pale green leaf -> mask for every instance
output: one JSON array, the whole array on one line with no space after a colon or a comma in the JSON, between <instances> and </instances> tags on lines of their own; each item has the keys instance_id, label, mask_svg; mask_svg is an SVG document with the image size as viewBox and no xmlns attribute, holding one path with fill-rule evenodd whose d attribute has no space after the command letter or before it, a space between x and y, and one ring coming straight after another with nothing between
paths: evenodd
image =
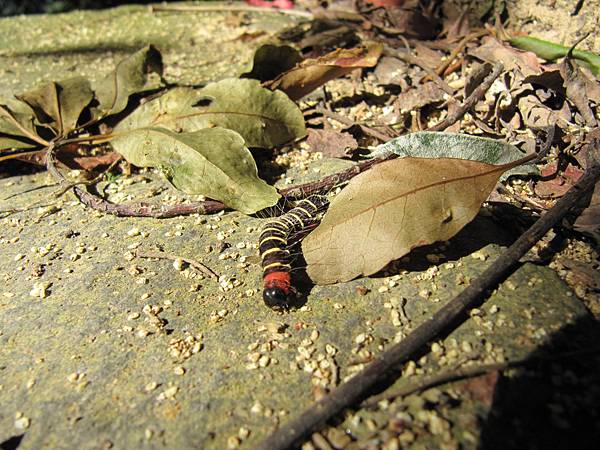
<instances>
[{"instance_id":1,"label":"pale green leaf","mask_svg":"<svg viewBox=\"0 0 600 450\"><path fill-rule=\"evenodd\" d=\"M148 85L148 74L154 72L160 75L162 74L162 57L159 51L153 46L149 45L119 62L114 70L97 83L92 86L99 104L98 108L103 115L114 114L121 112L127 105L129 98L132 94L140 92L147 89L157 87L157 85Z\"/></svg>"},{"instance_id":2,"label":"pale green leaf","mask_svg":"<svg viewBox=\"0 0 600 450\"><path fill-rule=\"evenodd\" d=\"M4 135L0 134L0 150L13 149L27 149L39 146L29 141L19 139L12 136Z\"/></svg>"},{"instance_id":3,"label":"pale green leaf","mask_svg":"<svg viewBox=\"0 0 600 450\"><path fill-rule=\"evenodd\" d=\"M18 138L27 136L27 134L36 134L34 122L35 118L34 114L30 107L24 103L14 100L10 100L0 105L0 134L11 135Z\"/></svg>"},{"instance_id":4,"label":"pale green leaf","mask_svg":"<svg viewBox=\"0 0 600 450\"><path fill-rule=\"evenodd\" d=\"M75 77L61 81L44 83L34 89L17 96L17 98L28 105L34 112L39 123L51 125L57 135L65 135L76 128L79 117L86 106L90 103L93 98L90 82L85 77Z\"/></svg>"},{"instance_id":5,"label":"pale green leaf","mask_svg":"<svg viewBox=\"0 0 600 450\"><path fill-rule=\"evenodd\" d=\"M63 134L66 134L75 129L82 111L87 107L93 98L93 94L89 80L83 77L75 77L69 79L63 80L56 83L58 88L58 95L59 99Z\"/></svg>"},{"instance_id":6,"label":"pale green leaf","mask_svg":"<svg viewBox=\"0 0 600 450\"><path fill-rule=\"evenodd\" d=\"M262 87L258 81L249 79L226 79L209 85L198 91L188 88L176 88L153 100L142 105L120 123L115 130L117 132L145 127L161 127L175 131L194 131L217 126L234 130L244 137L247 146L269 148L289 142L306 134L303 116L297 105L281 92L274 92Z\"/></svg>"},{"instance_id":7,"label":"pale green leaf","mask_svg":"<svg viewBox=\"0 0 600 450\"><path fill-rule=\"evenodd\" d=\"M498 165L510 163L524 157L524 153L513 145L497 140L481 137L462 134L423 131L404 135L389 141L376 147L371 156L376 157L393 153L403 157L438 158L455 158L481 162ZM513 175L538 174L540 170L533 164L524 164L506 172L501 179Z\"/></svg>"},{"instance_id":8,"label":"pale green leaf","mask_svg":"<svg viewBox=\"0 0 600 450\"><path fill-rule=\"evenodd\" d=\"M137 129L123 134L111 141L113 147L131 163L140 167L157 167L161 169L174 186L189 194L199 194L221 201L231 208L250 214L276 203L279 197L277 191L258 177L257 170L253 157L244 144L243 138L236 132L222 128L213 128L184 133L176 133L164 128L155 127Z\"/></svg>"}]
</instances>

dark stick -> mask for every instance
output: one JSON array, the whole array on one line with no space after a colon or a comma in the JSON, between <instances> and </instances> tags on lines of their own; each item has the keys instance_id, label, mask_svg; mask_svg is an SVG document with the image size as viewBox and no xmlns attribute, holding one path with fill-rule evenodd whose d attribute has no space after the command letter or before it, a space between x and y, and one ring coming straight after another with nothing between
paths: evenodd
<instances>
[{"instance_id":1,"label":"dark stick","mask_svg":"<svg viewBox=\"0 0 600 450\"><path fill-rule=\"evenodd\" d=\"M397 372L401 365L423 349L425 345L453 325L466 320L466 311L483 302L487 292L495 286L514 270L520 258L526 254L551 228L557 224L582 197L592 189L600 178L600 143L596 141L589 147L589 165L581 179L542 217L514 243L487 269L456 297L438 310L431 318L420 325L402 341L385 351L374 361L348 382L341 385L296 418L291 420L262 442L257 448L264 450L284 450L299 444L324 425L333 417L348 407L358 404L379 386Z\"/></svg>"},{"instance_id":2,"label":"dark stick","mask_svg":"<svg viewBox=\"0 0 600 450\"><path fill-rule=\"evenodd\" d=\"M453 114L449 114L446 118L429 128L428 131L440 131L445 129L455 123L467 113L475 104L479 99L483 97L492 84L498 77L501 73L503 69L503 65L497 62L494 66L492 71L483 81L471 94L457 109Z\"/></svg>"}]
</instances>

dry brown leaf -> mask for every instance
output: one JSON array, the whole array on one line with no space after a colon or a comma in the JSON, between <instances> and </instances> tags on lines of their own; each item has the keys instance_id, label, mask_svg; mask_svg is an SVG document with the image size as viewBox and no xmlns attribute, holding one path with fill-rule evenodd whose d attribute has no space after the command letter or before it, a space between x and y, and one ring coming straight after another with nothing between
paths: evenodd
<instances>
[{"instance_id":1,"label":"dry brown leaf","mask_svg":"<svg viewBox=\"0 0 600 450\"><path fill-rule=\"evenodd\" d=\"M399 85L403 91L410 88L405 78L408 71L408 64L396 58L384 56L379 61L374 72L379 84L392 84Z\"/></svg>"},{"instance_id":2,"label":"dry brown leaf","mask_svg":"<svg viewBox=\"0 0 600 450\"><path fill-rule=\"evenodd\" d=\"M482 39L483 45L469 51L469 54L482 60L493 64L500 61L504 66L506 70L518 69L524 77L532 75L536 75L540 73L542 69L537 57L533 52L521 51L506 45L494 38L486 37Z\"/></svg>"},{"instance_id":3,"label":"dry brown leaf","mask_svg":"<svg viewBox=\"0 0 600 450\"><path fill-rule=\"evenodd\" d=\"M292 69L284 73L272 81L265 83L264 86L273 89L279 89L286 93L293 100L300 99L328 81L342 76L358 68L374 67L384 47L377 43L363 47L351 49L338 49L319 58L305 60Z\"/></svg>"},{"instance_id":4,"label":"dry brown leaf","mask_svg":"<svg viewBox=\"0 0 600 450\"><path fill-rule=\"evenodd\" d=\"M563 76L567 96L575 105L581 114L587 126L591 127L595 127L597 123L594 113L589 104L590 99L587 90L587 86L586 79L579 68L571 62L570 53L563 60L559 66L561 75Z\"/></svg>"},{"instance_id":5,"label":"dry brown leaf","mask_svg":"<svg viewBox=\"0 0 600 450\"><path fill-rule=\"evenodd\" d=\"M413 111L429 104L443 101L445 93L435 82L428 82L413 88L411 88L399 94L394 103L402 113Z\"/></svg>"},{"instance_id":6,"label":"dry brown leaf","mask_svg":"<svg viewBox=\"0 0 600 450\"><path fill-rule=\"evenodd\" d=\"M453 236L476 216L481 206L492 190L503 172L518 165L523 161L518 161L504 165L492 165L475 161L446 158L433 159L413 158L403 158L384 162L355 177L333 201L321 224L305 239L302 246L307 265L307 273L318 285L350 280L360 275L370 275L380 270L390 262L405 255L416 247L447 239Z\"/></svg>"},{"instance_id":7,"label":"dry brown leaf","mask_svg":"<svg viewBox=\"0 0 600 450\"><path fill-rule=\"evenodd\" d=\"M312 152L321 152L324 156L336 158L342 158L346 156L358 147L358 143L351 134L332 129L326 129L322 130L314 129L309 129L307 142Z\"/></svg>"}]
</instances>

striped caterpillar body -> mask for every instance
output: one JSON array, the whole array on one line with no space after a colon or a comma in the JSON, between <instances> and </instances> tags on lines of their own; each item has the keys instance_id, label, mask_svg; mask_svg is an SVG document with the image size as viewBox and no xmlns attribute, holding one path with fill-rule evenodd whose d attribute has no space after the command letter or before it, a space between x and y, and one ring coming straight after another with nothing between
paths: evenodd
<instances>
[{"instance_id":1,"label":"striped caterpillar body","mask_svg":"<svg viewBox=\"0 0 600 450\"><path fill-rule=\"evenodd\" d=\"M290 252L287 247L290 237L319 222L321 212L327 207L329 202L326 196L312 195L298 202L296 206L285 214L267 222L263 228L259 240L259 251L261 256L263 272L263 299L267 306L277 309L286 309L291 287L291 276Z\"/></svg>"}]
</instances>

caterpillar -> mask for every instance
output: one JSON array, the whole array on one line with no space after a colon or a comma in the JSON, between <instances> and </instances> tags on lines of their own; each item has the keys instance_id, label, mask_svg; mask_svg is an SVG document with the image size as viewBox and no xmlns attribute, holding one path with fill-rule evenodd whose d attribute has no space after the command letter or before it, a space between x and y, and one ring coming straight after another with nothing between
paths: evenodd
<instances>
[{"instance_id":1,"label":"caterpillar","mask_svg":"<svg viewBox=\"0 0 600 450\"><path fill-rule=\"evenodd\" d=\"M296 203L295 207L286 213L267 222L262 229L259 240L259 250L263 272L263 299L266 305L275 309L288 309L288 299L291 289L291 266L289 246L289 240L294 235L303 232L320 221L320 213L326 209L329 203L327 197L319 195L312 195Z\"/></svg>"}]
</instances>

